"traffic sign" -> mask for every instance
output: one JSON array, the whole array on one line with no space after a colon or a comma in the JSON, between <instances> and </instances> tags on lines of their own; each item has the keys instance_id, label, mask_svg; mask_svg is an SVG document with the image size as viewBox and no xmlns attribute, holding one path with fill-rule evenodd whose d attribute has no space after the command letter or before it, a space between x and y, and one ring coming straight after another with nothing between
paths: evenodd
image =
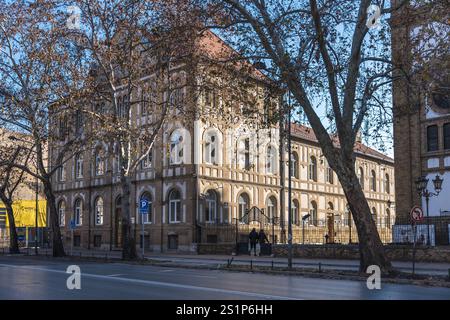
<instances>
[{"instance_id":1,"label":"traffic sign","mask_svg":"<svg viewBox=\"0 0 450 320\"><path fill-rule=\"evenodd\" d=\"M70 229L73 230L76 228L75 220L73 219L71 219L70 222Z\"/></svg>"},{"instance_id":2,"label":"traffic sign","mask_svg":"<svg viewBox=\"0 0 450 320\"><path fill-rule=\"evenodd\" d=\"M411 220L414 222L418 222L422 221L424 216L423 213L422 209L418 206L414 206L411 210L410 212Z\"/></svg>"},{"instance_id":3,"label":"traffic sign","mask_svg":"<svg viewBox=\"0 0 450 320\"><path fill-rule=\"evenodd\" d=\"M148 199L146 199L144 198L140 200L140 210L139 208L140 214L148 214L149 210L149 203Z\"/></svg>"}]
</instances>

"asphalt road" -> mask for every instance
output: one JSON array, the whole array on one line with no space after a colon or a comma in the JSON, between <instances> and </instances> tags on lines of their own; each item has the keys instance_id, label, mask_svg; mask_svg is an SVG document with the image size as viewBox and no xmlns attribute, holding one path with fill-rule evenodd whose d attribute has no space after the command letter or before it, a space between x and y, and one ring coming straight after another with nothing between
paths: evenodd
<instances>
[{"instance_id":1,"label":"asphalt road","mask_svg":"<svg viewBox=\"0 0 450 320\"><path fill-rule=\"evenodd\" d=\"M120 263L95 263L83 262L78 264L81 270L81 290L68 290L66 284L69 275L66 271L70 261L39 260L23 257L14 257L2 256L0 260L0 299L155 299L202 300L229 299L237 300L254 299L260 300L273 299L450 299L450 288L424 287L409 285L383 284L381 290L367 290L365 282L307 278L296 276L284 276L246 273L212 270L199 270L124 264Z\"/></svg>"}]
</instances>

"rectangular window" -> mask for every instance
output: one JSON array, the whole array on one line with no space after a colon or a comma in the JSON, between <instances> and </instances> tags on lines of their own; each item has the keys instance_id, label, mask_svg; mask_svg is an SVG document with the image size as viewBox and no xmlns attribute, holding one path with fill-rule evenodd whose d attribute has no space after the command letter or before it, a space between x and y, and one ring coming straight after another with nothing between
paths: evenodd
<instances>
[{"instance_id":1,"label":"rectangular window","mask_svg":"<svg viewBox=\"0 0 450 320\"><path fill-rule=\"evenodd\" d=\"M101 247L102 238L101 235L94 235L94 247Z\"/></svg>"},{"instance_id":2,"label":"rectangular window","mask_svg":"<svg viewBox=\"0 0 450 320\"><path fill-rule=\"evenodd\" d=\"M444 147L444 149L449 150L450 148L450 123L446 123L445 125L444 123L443 129Z\"/></svg>"},{"instance_id":3,"label":"rectangular window","mask_svg":"<svg viewBox=\"0 0 450 320\"><path fill-rule=\"evenodd\" d=\"M438 127L437 125L427 126L427 149L429 152L432 151L437 151L439 148Z\"/></svg>"},{"instance_id":4,"label":"rectangular window","mask_svg":"<svg viewBox=\"0 0 450 320\"><path fill-rule=\"evenodd\" d=\"M178 249L178 236L176 235L169 235L168 238L168 245L169 249L174 249L174 250Z\"/></svg>"},{"instance_id":5,"label":"rectangular window","mask_svg":"<svg viewBox=\"0 0 450 320\"><path fill-rule=\"evenodd\" d=\"M80 247L81 243L81 239L80 235L74 235L73 240L73 246L76 247Z\"/></svg>"}]
</instances>

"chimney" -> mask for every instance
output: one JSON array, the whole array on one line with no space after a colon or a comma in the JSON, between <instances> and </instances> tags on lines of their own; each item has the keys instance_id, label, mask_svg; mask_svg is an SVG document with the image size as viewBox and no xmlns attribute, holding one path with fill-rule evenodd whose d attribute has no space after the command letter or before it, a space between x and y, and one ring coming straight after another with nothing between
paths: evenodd
<instances>
[{"instance_id":1,"label":"chimney","mask_svg":"<svg viewBox=\"0 0 450 320\"><path fill-rule=\"evenodd\" d=\"M360 130L359 129L356 135L356 142L358 143L362 143L362 134Z\"/></svg>"}]
</instances>

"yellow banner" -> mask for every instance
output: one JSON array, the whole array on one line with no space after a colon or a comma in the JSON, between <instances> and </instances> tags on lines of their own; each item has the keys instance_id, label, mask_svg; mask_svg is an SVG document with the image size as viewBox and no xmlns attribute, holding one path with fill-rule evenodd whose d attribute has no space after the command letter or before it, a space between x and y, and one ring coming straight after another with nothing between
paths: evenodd
<instances>
[{"instance_id":1,"label":"yellow banner","mask_svg":"<svg viewBox=\"0 0 450 320\"><path fill-rule=\"evenodd\" d=\"M13 210L15 221L16 227L35 227L36 211L36 204L35 200L20 200L13 203ZM38 200L38 227L46 227L46 200ZM6 210L2 202L0 202L0 209ZM6 214L6 226L9 227L9 220Z\"/></svg>"}]
</instances>

